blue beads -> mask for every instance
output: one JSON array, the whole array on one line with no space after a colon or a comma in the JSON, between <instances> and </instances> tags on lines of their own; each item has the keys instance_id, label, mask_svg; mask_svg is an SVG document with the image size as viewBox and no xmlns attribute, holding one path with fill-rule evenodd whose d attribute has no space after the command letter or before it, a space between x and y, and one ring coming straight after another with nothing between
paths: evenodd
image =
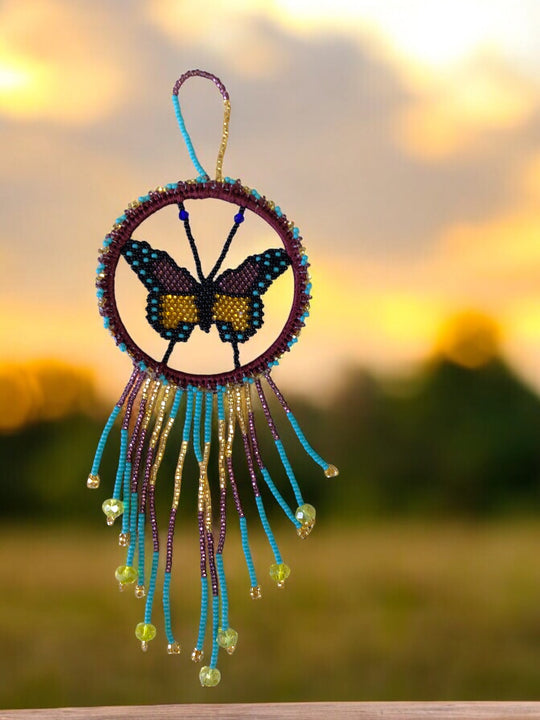
<instances>
[{"instance_id":1,"label":"blue beads","mask_svg":"<svg viewBox=\"0 0 540 720\"><path fill-rule=\"evenodd\" d=\"M170 606L170 586L171 576L170 572L165 572L163 587L163 602L164 616L165 632L168 643L174 643L175 641L172 630Z\"/></svg>"},{"instance_id":2,"label":"blue beads","mask_svg":"<svg viewBox=\"0 0 540 720\"><path fill-rule=\"evenodd\" d=\"M179 219L183 221L184 221L188 220L189 216L189 212L187 210L183 209L182 208L179 212Z\"/></svg>"},{"instance_id":3,"label":"blue beads","mask_svg":"<svg viewBox=\"0 0 540 720\"><path fill-rule=\"evenodd\" d=\"M206 628L208 611L208 588L207 579L205 576L201 576L201 605L199 629L196 647L197 650L202 651L203 649Z\"/></svg>"},{"instance_id":4,"label":"blue beads","mask_svg":"<svg viewBox=\"0 0 540 720\"><path fill-rule=\"evenodd\" d=\"M271 547L277 564L282 564L282 559L274 536L267 518L263 503L260 495L256 495L255 498L261 522Z\"/></svg>"},{"instance_id":5,"label":"blue beads","mask_svg":"<svg viewBox=\"0 0 540 720\"><path fill-rule=\"evenodd\" d=\"M238 213L234 215L234 222L238 224L242 223L244 220L245 219L243 214L242 213Z\"/></svg>"},{"instance_id":6,"label":"blue beads","mask_svg":"<svg viewBox=\"0 0 540 720\"><path fill-rule=\"evenodd\" d=\"M202 176L206 175L206 172L200 163L197 157L190 137L187 131L180 108L178 96L173 94L172 99L178 124L188 151L190 158L198 173Z\"/></svg>"},{"instance_id":7,"label":"blue beads","mask_svg":"<svg viewBox=\"0 0 540 720\"><path fill-rule=\"evenodd\" d=\"M212 424L213 406L213 393L210 391L205 393L206 397L205 404L205 412L204 435L204 440L205 444L210 443L211 439Z\"/></svg>"},{"instance_id":8,"label":"blue beads","mask_svg":"<svg viewBox=\"0 0 540 720\"><path fill-rule=\"evenodd\" d=\"M298 506L303 505L304 501L292 467L289 461L282 443L279 438L275 438L274 441L281 460L294 493Z\"/></svg>"},{"instance_id":9,"label":"blue beads","mask_svg":"<svg viewBox=\"0 0 540 720\"><path fill-rule=\"evenodd\" d=\"M289 410L286 415L297 436L305 451L314 461L317 464L325 471L329 464L312 448L302 431L296 419L292 413ZM299 506L304 502L298 502Z\"/></svg>"},{"instance_id":10,"label":"blue beads","mask_svg":"<svg viewBox=\"0 0 540 720\"><path fill-rule=\"evenodd\" d=\"M92 475L98 475L102 456L111 429L115 421L121 410L121 405L116 404L106 423L101 435L96 451L91 471Z\"/></svg>"},{"instance_id":11,"label":"blue beads","mask_svg":"<svg viewBox=\"0 0 540 720\"><path fill-rule=\"evenodd\" d=\"M240 519L241 542L252 587L256 587L258 584L254 565L249 544L246 519L243 515Z\"/></svg>"},{"instance_id":12,"label":"blue beads","mask_svg":"<svg viewBox=\"0 0 540 720\"><path fill-rule=\"evenodd\" d=\"M266 467L262 467L261 472L268 487L288 518L296 527L300 527L301 523L296 519L292 511L275 485Z\"/></svg>"},{"instance_id":13,"label":"blue beads","mask_svg":"<svg viewBox=\"0 0 540 720\"><path fill-rule=\"evenodd\" d=\"M113 494L113 499L120 499L120 495L122 487L122 483L124 476L126 461L128 438L128 432L127 428L121 428L121 437L119 459Z\"/></svg>"},{"instance_id":14,"label":"blue beads","mask_svg":"<svg viewBox=\"0 0 540 720\"><path fill-rule=\"evenodd\" d=\"M159 551L154 551L152 561L151 573L146 601L144 617L144 621L147 625L151 623L153 604L155 592L159 559Z\"/></svg>"},{"instance_id":15,"label":"blue beads","mask_svg":"<svg viewBox=\"0 0 540 720\"><path fill-rule=\"evenodd\" d=\"M212 651L210 663L210 668L216 668L217 663L219 648L217 639L219 623L219 599L218 595L213 596L212 609Z\"/></svg>"}]
</instances>

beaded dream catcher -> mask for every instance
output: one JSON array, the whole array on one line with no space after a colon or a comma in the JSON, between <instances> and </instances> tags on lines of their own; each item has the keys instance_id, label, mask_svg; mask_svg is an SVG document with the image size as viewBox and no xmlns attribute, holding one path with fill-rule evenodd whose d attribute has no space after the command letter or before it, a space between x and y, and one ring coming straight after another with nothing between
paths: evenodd
<instances>
[{"instance_id":1,"label":"beaded dream catcher","mask_svg":"<svg viewBox=\"0 0 540 720\"><path fill-rule=\"evenodd\" d=\"M170 601L175 524L180 501L185 459L192 452L198 465L197 507L200 551L201 604L198 632L191 659L201 663L208 624L211 634L210 662L199 670L202 686L217 686L221 676L217 663L220 647L233 654L239 635L229 624L227 587L223 559L227 522L227 497L230 492L239 520L241 539L253 600L262 596L252 557L242 495L253 492L261 523L275 557L268 574L280 588L291 572L281 556L263 505L259 484L265 484L302 539L308 535L315 524L315 509L304 501L270 409L268 392L276 397L303 448L329 478L337 475L337 468L324 461L310 445L270 374L274 365L293 346L308 314L311 288L305 251L297 228L275 204L238 180L222 176L222 163L228 137L230 103L227 90L215 75L194 69L184 74L174 85L172 98L178 123L198 178L161 186L132 202L106 235L100 253L96 284L100 315L119 348L132 358L133 371L103 430L87 482L89 489L100 487L99 467L109 434L117 418L121 418L119 459L113 493L102 505L109 526L121 517L120 545L126 548L126 560L114 573L121 589L133 586L136 597L145 599L144 617L134 631L144 651L157 634L152 618L160 558L164 554L162 600L168 653L179 654L180 646L173 634ZM211 179L198 161L181 112L177 93L184 82L193 75L209 79L218 87L224 102L223 134L218 154L215 179ZM142 284L146 295L145 318L160 339L160 354L146 352L131 338L117 307L117 269L128 268ZM264 296L273 283L286 272L293 273L294 289L289 314L277 338L259 355L243 363L241 357L244 344L256 335L264 323ZM210 271L204 273L190 217L207 198L231 205L232 226ZM222 343L230 346L229 370L212 374L196 374L175 369L170 358L176 347L188 343L194 331L217 334ZM139 238L139 228L145 220L167 206L176 206L187 241L174 256ZM158 527L155 497L158 474L168 439L176 433L180 444L171 491L172 500L164 548ZM280 245L247 256L237 267L225 269L231 244L256 214L279 240ZM268 427L297 503L296 511L289 506L264 463L255 420L256 404L263 410L257 419ZM240 471L233 465L234 446L242 447L246 462ZM145 536L150 538L153 550L151 558L145 556ZM214 478L209 462L212 455L218 460ZM196 276L183 265L193 262Z\"/></svg>"}]
</instances>

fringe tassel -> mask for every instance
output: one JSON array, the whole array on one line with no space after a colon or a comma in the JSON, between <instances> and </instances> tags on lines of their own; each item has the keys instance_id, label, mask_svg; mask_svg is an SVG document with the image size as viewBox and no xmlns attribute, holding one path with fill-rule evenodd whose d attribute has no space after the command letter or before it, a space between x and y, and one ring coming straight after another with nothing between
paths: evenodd
<instances>
[{"instance_id":1,"label":"fringe tassel","mask_svg":"<svg viewBox=\"0 0 540 720\"><path fill-rule=\"evenodd\" d=\"M112 497L102 503L108 526L122 515L119 544L127 548L125 564L116 569L115 576L121 590L134 584L136 598L146 598L143 621L136 625L135 634L145 652L157 633L152 619L161 553L155 498L159 470L171 431L179 414L183 414L182 439L176 466L166 542L162 598L165 634L168 654L180 654L181 647L172 630L170 590L172 577L174 534L181 493L185 460L192 446L199 468L199 480L197 506L200 556L201 599L198 635L191 657L194 662L202 662L208 624L211 628L210 662L199 670L199 679L203 686L211 687L220 683L221 673L217 666L220 648L232 654L237 646L238 632L229 625L229 603L223 557L227 525L227 494L230 488L239 521L242 547L250 583L250 596L256 600L262 596L249 543L248 530L232 458L235 433L239 433L246 460L247 471L261 522L274 556L269 575L282 588L291 570L283 560L266 513L259 487L259 478L264 482L300 537L306 538L315 525L316 509L304 500L269 407L262 385L263 378L278 400L302 447L329 478L339 474L336 468L322 459L308 442L284 398L268 373L261 377L238 386L218 387L214 392L189 386L186 390L172 386L162 379L150 378L140 368L135 368L101 435L87 483L88 488L95 489L100 485L99 470L105 446L113 425L122 413L118 467ZM296 511L290 507L270 475L261 454L253 405L258 400L297 503ZM218 530L215 537L211 490L208 472L214 426L217 426L217 460L219 485L215 488L218 510L216 517ZM145 534L152 538L152 555L149 578L146 585L147 561L145 557Z\"/></svg>"}]
</instances>

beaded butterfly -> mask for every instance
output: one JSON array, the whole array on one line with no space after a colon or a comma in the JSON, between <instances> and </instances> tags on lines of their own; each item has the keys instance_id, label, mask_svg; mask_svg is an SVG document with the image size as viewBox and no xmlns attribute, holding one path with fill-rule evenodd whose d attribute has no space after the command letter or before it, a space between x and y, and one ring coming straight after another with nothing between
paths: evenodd
<instances>
[{"instance_id":1,"label":"beaded butterfly","mask_svg":"<svg viewBox=\"0 0 540 720\"><path fill-rule=\"evenodd\" d=\"M170 342L161 363L167 362L177 342L187 342L196 324L206 333L215 324L222 342L232 344L235 369L240 367L238 344L247 342L262 326L264 314L262 296L270 286L292 263L284 249L269 249L246 258L238 268L226 270L216 277L238 228L244 220L245 207L240 207L234 218L234 223L217 261L208 275L204 276L196 244L190 227L189 214L183 203L179 203L179 217L183 222L192 252L199 281L195 279L185 267L179 267L167 252L153 249L146 241L129 240L120 251L148 291L146 316L149 323L160 336Z\"/></svg>"},{"instance_id":2,"label":"beaded butterfly","mask_svg":"<svg viewBox=\"0 0 540 720\"><path fill-rule=\"evenodd\" d=\"M227 142L230 107L228 92L216 75L195 69L181 76L173 88L173 102L179 127L199 177L162 185L133 201L115 221L100 250L96 282L99 311L117 346L131 358L133 372L104 427L86 485L96 491L100 486L100 467L106 443L117 418L121 417L119 458L113 492L101 505L109 526L122 517L118 544L126 549L125 561L113 573L121 590L133 586L137 598L145 599L143 617L134 630L143 651L160 632L152 622L159 568L165 559L162 585L163 627L168 654L177 655L182 651L173 627L171 601L175 529L188 454L196 460L198 471L197 513L201 604L198 631L190 659L198 664L203 658L208 631L210 636L210 659L198 672L203 687L217 686L222 675L217 666L220 648L232 655L238 641L238 633L229 623L229 604L224 562L228 503L235 506L249 581L250 597L259 600L262 592L251 551L244 505L246 492L253 494L261 524L275 557L267 573L278 587L283 587L291 568L284 562L267 517L260 486L264 484L302 539L308 536L315 525L316 509L304 500L262 384L272 393L303 449L330 479L338 474L337 468L324 460L309 443L270 372L296 342L308 316L311 287L308 258L298 228L277 205L237 179L222 176L222 162ZM224 123L214 180L210 178L198 160L180 110L178 90L193 75L212 80L224 100ZM132 338L117 307L116 272L125 261L147 290L146 317L152 328L169 343L162 358L145 351ZM184 201L215 199L235 207L234 223L209 274L204 274ZM171 366L168 361L177 342L187 343L195 327L208 333L214 324L222 342L231 344L235 367L211 374L190 373ZM279 334L261 354L241 364L238 347L256 334L263 324L263 296L274 281L290 268L295 285L289 314ZM143 221L169 205L177 205L196 267L196 278L166 252L134 237ZM221 270L232 242L247 212L260 217L284 245L247 256L238 267ZM178 456L170 490L172 501L163 543L155 499L160 469L170 435ZM261 423L281 462L275 480L268 469L259 437ZM237 466L238 448L247 461ZM152 549L150 563L147 556L149 537Z\"/></svg>"}]
</instances>

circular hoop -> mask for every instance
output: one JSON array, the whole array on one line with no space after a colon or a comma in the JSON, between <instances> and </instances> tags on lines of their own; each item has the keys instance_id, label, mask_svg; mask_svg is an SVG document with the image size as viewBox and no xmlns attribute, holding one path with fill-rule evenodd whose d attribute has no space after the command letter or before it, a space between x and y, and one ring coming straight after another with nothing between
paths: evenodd
<instances>
[{"instance_id":1,"label":"circular hoop","mask_svg":"<svg viewBox=\"0 0 540 720\"><path fill-rule=\"evenodd\" d=\"M298 229L287 218L275 204L240 182L226 178L223 182L216 180L203 182L183 181L158 188L130 204L123 215L116 220L111 231L106 236L100 253L96 284L100 314L118 346L129 354L135 363L151 374L181 387L193 386L214 390L219 386L237 384L266 372L294 344L308 314L311 285L309 280L307 256L304 251ZM148 355L134 342L122 321L117 307L115 291L115 275L122 248L142 222L162 208L185 200L210 198L222 200L234 204L240 204L258 215L272 227L279 237L290 259L294 280L294 293L290 313L280 334L268 349L256 358L234 370L213 374L199 375L176 370Z\"/></svg>"}]
</instances>

